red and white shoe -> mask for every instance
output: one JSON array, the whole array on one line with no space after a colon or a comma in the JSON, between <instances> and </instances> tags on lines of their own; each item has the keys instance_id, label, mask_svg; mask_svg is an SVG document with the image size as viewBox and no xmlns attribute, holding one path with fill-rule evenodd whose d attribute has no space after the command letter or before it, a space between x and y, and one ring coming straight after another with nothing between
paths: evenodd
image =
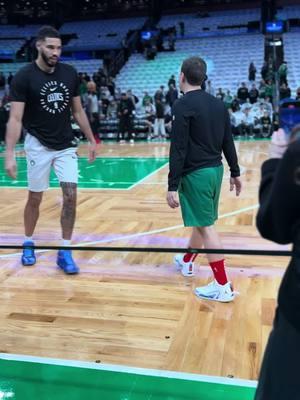
<instances>
[{"instance_id":1,"label":"red and white shoe","mask_svg":"<svg viewBox=\"0 0 300 400\"><path fill-rule=\"evenodd\" d=\"M179 270L180 270L182 275L186 277L191 277L195 275L194 270L194 262L190 261L191 262L184 262L184 259L183 261L184 256L183 254L179 254L174 257L174 261L178 269Z\"/></svg>"},{"instance_id":2,"label":"red and white shoe","mask_svg":"<svg viewBox=\"0 0 300 400\"><path fill-rule=\"evenodd\" d=\"M228 282L224 285L219 284L216 280L215 280L206 285L207 286L197 287L194 291L195 295L200 298L203 299L216 301L221 302L229 302L233 301L235 297L235 296L239 293L234 291L230 282Z\"/></svg>"}]
</instances>

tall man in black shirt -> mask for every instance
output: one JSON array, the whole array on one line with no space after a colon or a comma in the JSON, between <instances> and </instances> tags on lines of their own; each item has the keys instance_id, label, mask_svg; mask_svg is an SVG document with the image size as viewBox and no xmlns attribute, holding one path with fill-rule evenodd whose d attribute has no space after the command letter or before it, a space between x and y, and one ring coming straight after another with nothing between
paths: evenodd
<instances>
[{"instance_id":1,"label":"tall man in black shirt","mask_svg":"<svg viewBox=\"0 0 300 400\"><path fill-rule=\"evenodd\" d=\"M236 189L237 197L241 190L240 171L231 131L230 118L223 102L201 90L201 86L206 77L206 63L199 57L190 57L183 62L180 75L180 89L185 95L175 102L173 109L173 121L170 152L170 168L168 182L167 202L171 208L177 208L180 203L184 225L193 227L193 232L189 244L190 248L221 248L222 244L215 229L214 224L218 217L218 205L223 173L222 156L222 150L230 168L231 175L230 182L230 190ZM232 301L235 295L226 275L223 255L209 254L208 259L215 278L208 286L196 288L195 293L198 297L224 302ZM188 253L183 256L176 256L175 261L184 276L192 276L194 272L194 263L195 255Z\"/></svg>"},{"instance_id":2,"label":"tall man in black shirt","mask_svg":"<svg viewBox=\"0 0 300 400\"><path fill-rule=\"evenodd\" d=\"M61 41L59 33L53 27L44 27L39 30L36 43L38 54L37 60L23 68L15 75L11 85L11 107L6 136L6 170L9 176L15 179L17 173L14 149L17 142L20 137L22 124L26 131L26 135L24 147L26 153L28 184L29 194L24 213L25 234L24 249L21 263L26 267L35 264L36 259L33 247L33 235L39 215L39 208L44 192L48 188L50 171L52 166L59 180L63 195L63 203L61 216L62 238L62 246L70 246L75 221L78 174L78 164L76 150L76 144L71 126L71 107L75 119L90 143L89 152L89 160L93 161L96 156L96 143L85 113L82 107L79 92L79 83L76 70L69 65L60 63L59 59L61 52ZM79 270L69 250L59 250L57 258L57 265L67 274L77 274Z\"/></svg>"}]
</instances>

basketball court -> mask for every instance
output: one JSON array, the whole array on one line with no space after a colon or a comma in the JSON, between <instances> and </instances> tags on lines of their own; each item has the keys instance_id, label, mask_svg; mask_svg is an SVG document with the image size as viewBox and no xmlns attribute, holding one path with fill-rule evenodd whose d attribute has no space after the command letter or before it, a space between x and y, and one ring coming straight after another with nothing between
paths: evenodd
<instances>
[{"instance_id":1,"label":"basketball court","mask_svg":"<svg viewBox=\"0 0 300 400\"><path fill-rule=\"evenodd\" d=\"M0 323L0 367L4 377L0 384L0 398L23 398L21 393L27 393L25 398L37 398L37 392L47 398L84 398L126 399L202 399L220 399L252 400L263 352L272 326L278 287L288 259L281 257L251 256L233 255L226 257L229 276L240 295L232 303L224 304L197 299L193 293L193 288L206 284L211 278L211 271L204 256L198 256L196 277L186 278L179 274L173 262L173 255L164 253L114 251L114 247L145 247L186 248L190 229L183 228L180 212L168 208L165 198L167 185L169 142L131 144L103 143L97 161L91 165L86 160L87 150L85 143L79 147L80 171L77 215L73 246L112 246L111 252L74 251L74 257L82 270L78 276L66 276L56 266L56 251L39 250L35 267L21 267L20 251L2 250L0 254ZM260 238L255 225L261 164L268 156L268 141L260 140L236 141L244 188L238 199L229 190L229 175L226 167L219 212L218 230L226 249L288 250L289 246L279 246ZM3 152L0 159L1 211L1 244L21 245L23 240L23 210L27 196L26 187L25 159L21 146L17 154L19 173L16 181L9 180L3 172ZM50 189L44 196L35 237L36 246L59 245L61 197L56 178L52 176Z\"/></svg>"}]
</instances>

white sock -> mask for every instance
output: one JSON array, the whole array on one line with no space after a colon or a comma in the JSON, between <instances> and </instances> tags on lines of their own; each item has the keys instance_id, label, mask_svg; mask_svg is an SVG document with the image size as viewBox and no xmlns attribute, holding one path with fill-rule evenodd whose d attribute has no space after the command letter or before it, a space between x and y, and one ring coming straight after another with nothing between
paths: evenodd
<instances>
[{"instance_id":1,"label":"white sock","mask_svg":"<svg viewBox=\"0 0 300 400\"><path fill-rule=\"evenodd\" d=\"M26 236L24 237L24 241L29 241L33 242L33 238L31 235L30 237Z\"/></svg>"},{"instance_id":2,"label":"white sock","mask_svg":"<svg viewBox=\"0 0 300 400\"><path fill-rule=\"evenodd\" d=\"M65 246L71 246L71 240L68 240L62 239L62 245Z\"/></svg>"}]
</instances>

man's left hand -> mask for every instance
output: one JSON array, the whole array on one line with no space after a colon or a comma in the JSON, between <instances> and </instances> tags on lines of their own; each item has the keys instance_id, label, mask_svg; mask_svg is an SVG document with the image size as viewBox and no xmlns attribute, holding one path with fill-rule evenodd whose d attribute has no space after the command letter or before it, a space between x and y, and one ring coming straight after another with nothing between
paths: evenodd
<instances>
[{"instance_id":1,"label":"man's left hand","mask_svg":"<svg viewBox=\"0 0 300 400\"><path fill-rule=\"evenodd\" d=\"M168 190L166 199L168 204L171 208L175 208L179 207L178 193L175 191L169 191Z\"/></svg>"},{"instance_id":2,"label":"man's left hand","mask_svg":"<svg viewBox=\"0 0 300 400\"><path fill-rule=\"evenodd\" d=\"M98 147L97 143L95 142L93 142L89 144L89 161L90 163L94 162L95 159L97 155Z\"/></svg>"}]
</instances>

